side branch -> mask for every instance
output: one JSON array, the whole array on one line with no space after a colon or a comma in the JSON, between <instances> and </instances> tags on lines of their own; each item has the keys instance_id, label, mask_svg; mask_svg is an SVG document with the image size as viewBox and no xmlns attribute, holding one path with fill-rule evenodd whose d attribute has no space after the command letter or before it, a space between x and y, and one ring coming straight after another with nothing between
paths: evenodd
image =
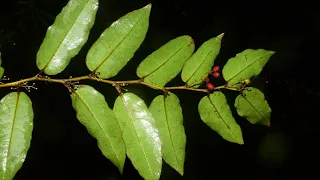
<instances>
[{"instance_id":1,"label":"side branch","mask_svg":"<svg viewBox=\"0 0 320 180\"><path fill-rule=\"evenodd\" d=\"M83 80L92 80L96 81L101 82L115 86L125 86L131 84L140 84L156 90L160 90L165 92L171 90L186 90L200 92L204 93L208 93L210 92L206 89L195 89L184 86L164 87L162 88L145 82L141 79L137 80L117 81L116 81L101 79L95 76L91 75L77 77L65 79L51 79L50 77L37 75L36 76L12 82L0 84L0 88L3 87L14 87L18 88L25 84L29 82L36 81L42 81L58 83L66 85L67 83L80 81ZM234 89L223 85L223 86L216 87L215 90L223 89L227 89L235 91L239 91L236 89Z\"/></svg>"}]
</instances>

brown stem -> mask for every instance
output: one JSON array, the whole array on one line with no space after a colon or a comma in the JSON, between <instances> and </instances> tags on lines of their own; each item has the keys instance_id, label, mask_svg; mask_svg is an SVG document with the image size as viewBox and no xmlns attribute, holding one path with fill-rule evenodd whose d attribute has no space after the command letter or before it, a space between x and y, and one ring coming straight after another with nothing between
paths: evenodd
<instances>
[{"instance_id":1,"label":"brown stem","mask_svg":"<svg viewBox=\"0 0 320 180\"><path fill-rule=\"evenodd\" d=\"M186 90L199 92L208 93L210 92L206 89L198 89L190 88L186 86L162 87L159 87L143 81L142 79L136 80L116 81L101 79L95 76L90 75L71 78L65 79L52 79L46 76L42 76L38 74L36 76L12 82L0 84L0 88L3 87L19 87L21 84L34 81L44 81L49 82L60 83L66 85L66 83L74 82L84 80L92 80L109 84L120 87L121 86L125 86L131 84L140 84L156 90L160 90L165 92L171 90ZM224 89L232 90L235 91L239 91L238 89L229 87L228 87L224 85L223 86L219 86L215 88L215 90Z\"/></svg>"}]
</instances>

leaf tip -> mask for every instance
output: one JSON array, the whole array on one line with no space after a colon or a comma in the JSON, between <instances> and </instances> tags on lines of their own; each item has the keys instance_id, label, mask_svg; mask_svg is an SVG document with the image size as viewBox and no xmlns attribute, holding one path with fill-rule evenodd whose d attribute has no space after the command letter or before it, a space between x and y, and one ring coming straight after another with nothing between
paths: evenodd
<instances>
[{"instance_id":1,"label":"leaf tip","mask_svg":"<svg viewBox=\"0 0 320 180\"><path fill-rule=\"evenodd\" d=\"M192 37L190 37L191 44L195 45L195 43Z\"/></svg>"},{"instance_id":2,"label":"leaf tip","mask_svg":"<svg viewBox=\"0 0 320 180\"><path fill-rule=\"evenodd\" d=\"M193 44L194 46L195 43L192 37L188 35L179 36L182 38L188 38L192 45Z\"/></svg>"},{"instance_id":3,"label":"leaf tip","mask_svg":"<svg viewBox=\"0 0 320 180\"><path fill-rule=\"evenodd\" d=\"M177 172L182 176L184 175L184 173L183 169Z\"/></svg>"},{"instance_id":4,"label":"leaf tip","mask_svg":"<svg viewBox=\"0 0 320 180\"><path fill-rule=\"evenodd\" d=\"M243 137L241 135L240 138L239 136L235 142L236 143L240 145L243 145L244 143Z\"/></svg>"},{"instance_id":5,"label":"leaf tip","mask_svg":"<svg viewBox=\"0 0 320 180\"><path fill-rule=\"evenodd\" d=\"M123 167L118 167L118 169L121 175L123 174Z\"/></svg>"},{"instance_id":6,"label":"leaf tip","mask_svg":"<svg viewBox=\"0 0 320 180\"><path fill-rule=\"evenodd\" d=\"M223 38L225 33L223 33L217 36L220 40L221 39Z\"/></svg>"},{"instance_id":7,"label":"leaf tip","mask_svg":"<svg viewBox=\"0 0 320 180\"><path fill-rule=\"evenodd\" d=\"M150 10L152 7L152 3L150 3L143 8L145 8Z\"/></svg>"},{"instance_id":8,"label":"leaf tip","mask_svg":"<svg viewBox=\"0 0 320 180\"><path fill-rule=\"evenodd\" d=\"M244 144L244 142L242 138L240 139L238 139L240 140L236 142L237 144L242 145Z\"/></svg>"}]
</instances>

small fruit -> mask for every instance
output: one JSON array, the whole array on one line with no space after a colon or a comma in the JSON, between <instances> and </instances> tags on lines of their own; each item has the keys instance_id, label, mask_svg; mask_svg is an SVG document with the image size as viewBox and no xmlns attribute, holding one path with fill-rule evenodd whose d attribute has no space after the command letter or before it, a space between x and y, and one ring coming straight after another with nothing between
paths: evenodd
<instances>
[{"instance_id":1,"label":"small fruit","mask_svg":"<svg viewBox=\"0 0 320 180\"><path fill-rule=\"evenodd\" d=\"M214 85L210 83L207 83L206 86L209 91L215 90L214 89Z\"/></svg>"},{"instance_id":2,"label":"small fruit","mask_svg":"<svg viewBox=\"0 0 320 180\"><path fill-rule=\"evenodd\" d=\"M205 81L207 82L205 83L209 83L210 82L210 78L207 77Z\"/></svg>"},{"instance_id":3,"label":"small fruit","mask_svg":"<svg viewBox=\"0 0 320 180\"><path fill-rule=\"evenodd\" d=\"M220 77L220 73L218 72L213 72L212 75L213 77L218 78Z\"/></svg>"},{"instance_id":4,"label":"small fruit","mask_svg":"<svg viewBox=\"0 0 320 180\"><path fill-rule=\"evenodd\" d=\"M251 80L249 79L245 79L244 82L246 85L250 84L251 82Z\"/></svg>"},{"instance_id":5,"label":"small fruit","mask_svg":"<svg viewBox=\"0 0 320 180\"><path fill-rule=\"evenodd\" d=\"M217 72L220 71L220 66L214 66L212 70L213 72Z\"/></svg>"}]
</instances>

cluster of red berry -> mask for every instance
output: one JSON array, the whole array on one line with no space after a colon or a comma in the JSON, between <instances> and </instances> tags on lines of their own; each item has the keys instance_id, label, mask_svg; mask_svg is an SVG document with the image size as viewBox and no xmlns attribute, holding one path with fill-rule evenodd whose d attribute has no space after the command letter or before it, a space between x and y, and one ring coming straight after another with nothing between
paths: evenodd
<instances>
[{"instance_id":1,"label":"cluster of red berry","mask_svg":"<svg viewBox=\"0 0 320 180\"><path fill-rule=\"evenodd\" d=\"M220 69L220 66L214 66L212 70L209 74L209 76L213 76L215 78L219 78L220 76L220 71L219 73ZM214 89L214 85L210 82L210 78L208 76L206 79L206 86L209 91L215 90Z\"/></svg>"}]
</instances>

